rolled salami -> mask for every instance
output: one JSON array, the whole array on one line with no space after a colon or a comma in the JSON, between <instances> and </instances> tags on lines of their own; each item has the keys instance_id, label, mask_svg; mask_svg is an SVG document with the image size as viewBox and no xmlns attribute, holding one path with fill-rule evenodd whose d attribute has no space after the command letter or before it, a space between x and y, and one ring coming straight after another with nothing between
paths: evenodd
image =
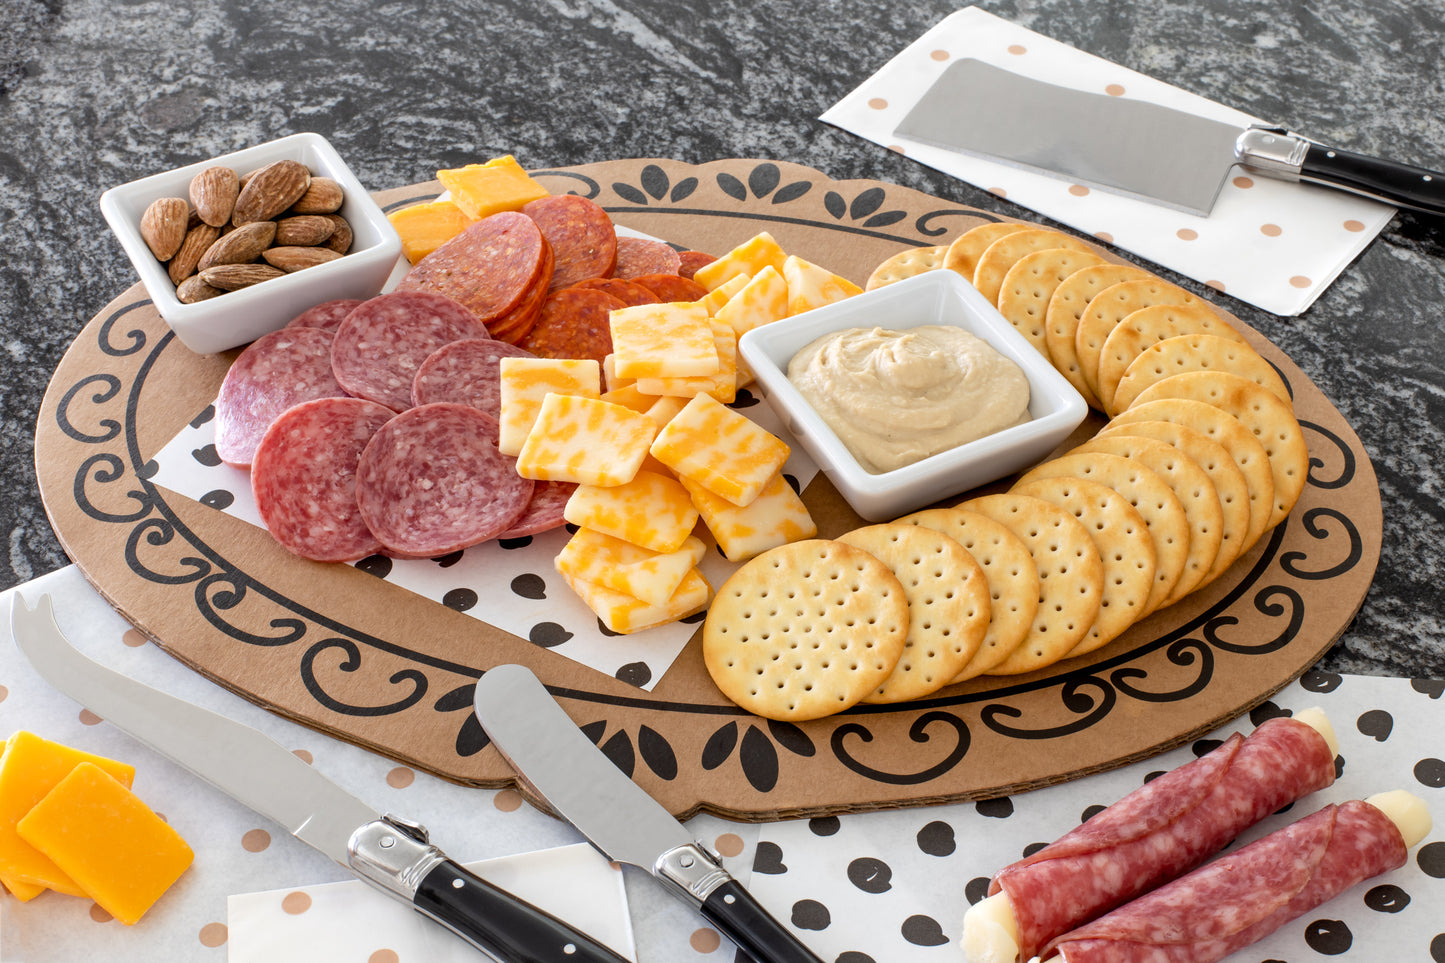
<instances>
[{"instance_id":1,"label":"rolled salami","mask_svg":"<svg viewBox=\"0 0 1445 963\"><path fill-rule=\"evenodd\" d=\"M1214 963L1262 938L1360 882L1405 864L1408 849L1429 831L1429 818L1422 800L1398 791L1365 800L1333 804L1188 874L1050 942L1042 957L1073 963L1133 963L1138 960L1165 963Z\"/></svg>"},{"instance_id":2,"label":"rolled salami","mask_svg":"<svg viewBox=\"0 0 1445 963\"><path fill-rule=\"evenodd\" d=\"M1048 941L1196 867L1234 839L1240 832L1282 807L1334 782L1334 733L1320 710L1306 710L1297 717L1269 719L1246 738L1236 733L1211 752L1149 782L1036 853L1000 871L992 881L989 898L970 908L965 916L963 938L970 960L1003 963L1034 957Z\"/></svg>"}]
</instances>

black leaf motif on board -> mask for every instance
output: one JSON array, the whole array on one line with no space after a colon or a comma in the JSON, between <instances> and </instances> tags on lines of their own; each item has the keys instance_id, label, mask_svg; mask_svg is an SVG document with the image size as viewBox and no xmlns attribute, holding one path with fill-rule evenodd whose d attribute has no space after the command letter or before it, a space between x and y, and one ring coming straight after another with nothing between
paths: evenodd
<instances>
[{"instance_id":1,"label":"black leaf motif on board","mask_svg":"<svg viewBox=\"0 0 1445 963\"><path fill-rule=\"evenodd\" d=\"M777 187L780 181L780 172L777 166L771 163L765 163L759 165L750 173L748 183L754 195L759 198L765 197Z\"/></svg>"},{"instance_id":2,"label":"black leaf motif on board","mask_svg":"<svg viewBox=\"0 0 1445 963\"><path fill-rule=\"evenodd\" d=\"M699 184L697 177L689 177L680 181L671 188L670 200L675 203L685 199L695 192Z\"/></svg>"},{"instance_id":3,"label":"black leaf motif on board","mask_svg":"<svg viewBox=\"0 0 1445 963\"><path fill-rule=\"evenodd\" d=\"M756 726L749 726L742 739L740 758L745 776L753 787L760 792L770 792L776 785L779 774L779 758L775 746L763 731Z\"/></svg>"},{"instance_id":4,"label":"black leaf motif on board","mask_svg":"<svg viewBox=\"0 0 1445 963\"><path fill-rule=\"evenodd\" d=\"M864 227L873 228L884 227L895 223L906 217L906 212L899 210L894 210L878 214L870 218L864 222Z\"/></svg>"},{"instance_id":5,"label":"black leaf motif on board","mask_svg":"<svg viewBox=\"0 0 1445 963\"><path fill-rule=\"evenodd\" d=\"M630 185L619 182L615 182L612 186L613 190L617 195L630 202L643 205L648 203L647 196L641 191Z\"/></svg>"},{"instance_id":6,"label":"black leaf motif on board","mask_svg":"<svg viewBox=\"0 0 1445 963\"><path fill-rule=\"evenodd\" d=\"M849 215L851 219L856 220L869 216L881 206L885 197L885 193L883 189L875 187L867 189L855 197L849 208Z\"/></svg>"},{"instance_id":7,"label":"black leaf motif on board","mask_svg":"<svg viewBox=\"0 0 1445 963\"><path fill-rule=\"evenodd\" d=\"M812 741L801 728L794 724L787 722L769 720L767 725L772 738L782 747L797 755L804 757L811 757L815 755L817 750Z\"/></svg>"},{"instance_id":8,"label":"black leaf motif on board","mask_svg":"<svg viewBox=\"0 0 1445 963\"><path fill-rule=\"evenodd\" d=\"M747 190L743 183L736 177L725 172L720 172L716 178L718 185L725 193L739 201L745 201L747 197Z\"/></svg>"},{"instance_id":9,"label":"black leaf motif on board","mask_svg":"<svg viewBox=\"0 0 1445 963\"><path fill-rule=\"evenodd\" d=\"M469 757L476 754L490 744L490 738L486 733L479 720L475 714L469 714L464 719L458 733L455 746L458 755L462 757Z\"/></svg>"},{"instance_id":10,"label":"black leaf motif on board","mask_svg":"<svg viewBox=\"0 0 1445 963\"><path fill-rule=\"evenodd\" d=\"M606 729L607 723L605 719L599 721L582 725L579 728L588 739L594 744L598 744L602 736Z\"/></svg>"},{"instance_id":11,"label":"black leaf motif on board","mask_svg":"<svg viewBox=\"0 0 1445 963\"><path fill-rule=\"evenodd\" d=\"M787 203L799 199L808 193L813 185L807 181L795 181L783 187L773 196L772 204L778 204Z\"/></svg>"},{"instance_id":12,"label":"black leaf motif on board","mask_svg":"<svg viewBox=\"0 0 1445 963\"><path fill-rule=\"evenodd\" d=\"M624 773L630 777L635 770L636 758L633 746L625 731L619 731L601 745L602 752Z\"/></svg>"},{"instance_id":13,"label":"black leaf motif on board","mask_svg":"<svg viewBox=\"0 0 1445 963\"><path fill-rule=\"evenodd\" d=\"M661 778L667 780L675 779L678 773L678 764L676 755L665 737L650 727L642 724L639 729L637 741L639 752L643 760L652 771Z\"/></svg>"},{"instance_id":14,"label":"black leaf motif on board","mask_svg":"<svg viewBox=\"0 0 1445 963\"><path fill-rule=\"evenodd\" d=\"M669 179L665 171L657 165L649 164L642 169L640 176L640 182L644 190L655 199L660 200L666 195L669 187Z\"/></svg>"},{"instance_id":15,"label":"black leaf motif on board","mask_svg":"<svg viewBox=\"0 0 1445 963\"><path fill-rule=\"evenodd\" d=\"M824 201L824 208L836 219L841 219L847 212L847 204L844 198L840 194L835 191L829 191L825 194Z\"/></svg>"},{"instance_id":16,"label":"black leaf motif on board","mask_svg":"<svg viewBox=\"0 0 1445 963\"><path fill-rule=\"evenodd\" d=\"M471 708L473 704L475 684L470 683L452 690L439 698L434 705L434 709L439 712L448 712Z\"/></svg>"},{"instance_id":17,"label":"black leaf motif on board","mask_svg":"<svg viewBox=\"0 0 1445 963\"><path fill-rule=\"evenodd\" d=\"M716 769L724 763L737 745L738 735L738 725L734 722L729 722L713 733L708 739L704 747L701 760L704 769L709 770Z\"/></svg>"}]
</instances>

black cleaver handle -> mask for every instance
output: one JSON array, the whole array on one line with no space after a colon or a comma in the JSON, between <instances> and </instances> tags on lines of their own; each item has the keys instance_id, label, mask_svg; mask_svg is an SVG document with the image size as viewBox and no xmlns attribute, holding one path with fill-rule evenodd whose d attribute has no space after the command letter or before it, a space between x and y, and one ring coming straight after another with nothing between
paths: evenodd
<instances>
[{"instance_id":1,"label":"black cleaver handle","mask_svg":"<svg viewBox=\"0 0 1445 963\"><path fill-rule=\"evenodd\" d=\"M728 937L749 957L759 963L821 963L818 957L811 952L761 906L737 880L729 879L710 893L701 906L701 914Z\"/></svg>"},{"instance_id":2,"label":"black cleaver handle","mask_svg":"<svg viewBox=\"0 0 1445 963\"><path fill-rule=\"evenodd\" d=\"M1445 174L1313 143L1311 143L1301 164L1300 179L1379 199L1387 203L1438 215L1445 215Z\"/></svg>"}]
</instances>

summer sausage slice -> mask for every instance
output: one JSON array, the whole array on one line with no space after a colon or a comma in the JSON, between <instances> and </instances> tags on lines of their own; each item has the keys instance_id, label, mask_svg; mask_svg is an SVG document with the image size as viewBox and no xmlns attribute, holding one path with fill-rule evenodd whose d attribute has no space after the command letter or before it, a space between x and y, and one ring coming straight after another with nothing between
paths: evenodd
<instances>
[{"instance_id":1,"label":"summer sausage slice","mask_svg":"<svg viewBox=\"0 0 1445 963\"><path fill-rule=\"evenodd\" d=\"M347 394L332 374L330 360L332 333L316 328L288 328L263 335L242 351L228 370L218 394L215 411L215 445L217 454L226 463L242 467L250 465L258 445L269 426L283 412L297 404L323 397L343 397Z\"/></svg>"},{"instance_id":2,"label":"summer sausage slice","mask_svg":"<svg viewBox=\"0 0 1445 963\"><path fill-rule=\"evenodd\" d=\"M629 281L650 290L660 302L693 302L708 295L707 289L694 280L675 274L652 274L636 276Z\"/></svg>"},{"instance_id":3,"label":"summer sausage slice","mask_svg":"<svg viewBox=\"0 0 1445 963\"><path fill-rule=\"evenodd\" d=\"M470 405L496 418L500 417L500 384L499 359L506 357L534 357L531 352L517 346L490 339L466 339L445 345L428 357L418 370L412 391L412 402L418 406L440 402L450 402Z\"/></svg>"},{"instance_id":4,"label":"summer sausage slice","mask_svg":"<svg viewBox=\"0 0 1445 963\"><path fill-rule=\"evenodd\" d=\"M522 515L532 497L534 483L517 475L514 459L501 455L496 447L497 421L467 404L437 403L409 409L388 422L365 447L358 465L356 495L361 516L386 550L407 557L436 557L457 551L501 535Z\"/></svg>"},{"instance_id":5,"label":"summer sausage slice","mask_svg":"<svg viewBox=\"0 0 1445 963\"><path fill-rule=\"evenodd\" d=\"M258 447L251 470L251 485L260 515L273 537L286 549L303 558L327 562L355 560L380 551L381 546L362 519L357 505L355 480L360 455L374 434L396 414L390 409L370 401L351 398L326 398L305 402L287 410L269 428Z\"/></svg>"},{"instance_id":6,"label":"summer sausage slice","mask_svg":"<svg viewBox=\"0 0 1445 963\"><path fill-rule=\"evenodd\" d=\"M518 307L545 269L546 242L536 222L520 212L510 211L489 215L443 244L412 267L397 287L397 291L431 291L451 298L466 307L484 324L492 324ZM544 289L551 280L545 277L542 281Z\"/></svg>"},{"instance_id":7,"label":"summer sausage slice","mask_svg":"<svg viewBox=\"0 0 1445 963\"><path fill-rule=\"evenodd\" d=\"M570 290L592 290L601 291L619 300L623 306L632 306L659 303L659 298L649 289L633 281L619 278L596 278L579 282L571 286Z\"/></svg>"},{"instance_id":8,"label":"summer sausage slice","mask_svg":"<svg viewBox=\"0 0 1445 963\"><path fill-rule=\"evenodd\" d=\"M411 391L418 368L435 350L455 340L489 337L487 331L465 307L439 294L417 291L397 292L374 297L352 311L339 328L331 347L330 362L336 380L351 395L371 400L398 411L411 407Z\"/></svg>"},{"instance_id":9,"label":"summer sausage slice","mask_svg":"<svg viewBox=\"0 0 1445 963\"><path fill-rule=\"evenodd\" d=\"M545 480L537 482L532 496L526 509L507 531L497 537L504 539L535 535L560 527L565 523L564 512L568 500L578 486L574 483L562 481Z\"/></svg>"},{"instance_id":10,"label":"summer sausage slice","mask_svg":"<svg viewBox=\"0 0 1445 963\"><path fill-rule=\"evenodd\" d=\"M664 273L678 274L681 267L681 260L677 251L664 242L643 238L621 237L617 240L617 258L613 273L614 277L626 279L643 275Z\"/></svg>"},{"instance_id":11,"label":"summer sausage slice","mask_svg":"<svg viewBox=\"0 0 1445 963\"><path fill-rule=\"evenodd\" d=\"M610 218L604 209L589 199L576 195L565 194L548 196L528 203L522 209L522 213L533 219L552 248L555 258L555 267L549 287L553 292L581 280L611 275L616 261L618 239Z\"/></svg>"},{"instance_id":12,"label":"summer sausage slice","mask_svg":"<svg viewBox=\"0 0 1445 963\"><path fill-rule=\"evenodd\" d=\"M311 327L334 332L349 313L363 302L357 299L339 299L321 303L306 310L288 323L287 327Z\"/></svg>"}]
</instances>

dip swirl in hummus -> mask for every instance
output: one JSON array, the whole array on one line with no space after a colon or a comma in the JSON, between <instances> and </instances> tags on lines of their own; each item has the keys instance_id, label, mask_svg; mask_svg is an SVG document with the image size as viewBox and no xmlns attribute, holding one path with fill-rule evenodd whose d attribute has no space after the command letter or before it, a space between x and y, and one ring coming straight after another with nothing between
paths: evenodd
<instances>
[{"instance_id":1,"label":"dip swirl in hummus","mask_svg":"<svg viewBox=\"0 0 1445 963\"><path fill-rule=\"evenodd\" d=\"M979 338L956 326L926 325L904 330L853 328L822 336L801 349L788 364L788 378L867 471L877 474L893 470L1029 420L1030 385L1020 367Z\"/></svg>"}]
</instances>

